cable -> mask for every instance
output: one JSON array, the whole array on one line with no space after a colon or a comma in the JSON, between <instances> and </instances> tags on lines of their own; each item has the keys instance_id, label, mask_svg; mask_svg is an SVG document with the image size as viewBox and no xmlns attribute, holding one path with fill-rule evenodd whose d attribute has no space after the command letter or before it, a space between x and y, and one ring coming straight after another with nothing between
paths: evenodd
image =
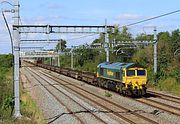
<instances>
[{"instance_id":1,"label":"cable","mask_svg":"<svg viewBox=\"0 0 180 124\"><path fill-rule=\"evenodd\" d=\"M180 10L175 10L177 11L174 11L167 13L157 16L150 18L140 21L133 23L129 24L119 27L120 28L132 26L137 24L141 23L152 20L163 17L169 15L179 12L180 12Z\"/></svg>"},{"instance_id":2,"label":"cable","mask_svg":"<svg viewBox=\"0 0 180 124\"><path fill-rule=\"evenodd\" d=\"M22 22L20 15L19 17L19 21L21 25L23 25ZM23 28L22 28L25 33L25 31L24 26Z\"/></svg>"},{"instance_id":3,"label":"cable","mask_svg":"<svg viewBox=\"0 0 180 124\"><path fill-rule=\"evenodd\" d=\"M67 41L79 39L92 36L97 35L98 34L89 34L91 35L87 35L75 38L70 39L66 39Z\"/></svg>"},{"instance_id":4,"label":"cable","mask_svg":"<svg viewBox=\"0 0 180 124\"><path fill-rule=\"evenodd\" d=\"M14 5L7 1L2 1L1 4L3 3L7 3L12 6L14 6Z\"/></svg>"},{"instance_id":5,"label":"cable","mask_svg":"<svg viewBox=\"0 0 180 124\"><path fill-rule=\"evenodd\" d=\"M70 41L79 39L92 36L96 35L98 34L89 34L91 35L87 35L75 38L69 39L65 39L66 41ZM43 46L44 47L46 47L50 45L50 43L48 43Z\"/></svg>"},{"instance_id":6,"label":"cable","mask_svg":"<svg viewBox=\"0 0 180 124\"><path fill-rule=\"evenodd\" d=\"M13 46L13 40L11 32L6 18L2 9L2 15L5 22L6 26L7 27L10 38L11 43L12 57L12 77L13 83L14 81L14 63L13 65L14 61L14 57ZM13 84L13 92L14 92L14 83ZM13 93L13 94L14 94L14 93Z\"/></svg>"},{"instance_id":7,"label":"cable","mask_svg":"<svg viewBox=\"0 0 180 124\"><path fill-rule=\"evenodd\" d=\"M2 10L2 15L4 19L6 26L7 27L10 38L11 42L12 56L13 54L13 41L11 32L7 21L3 11Z\"/></svg>"}]
</instances>

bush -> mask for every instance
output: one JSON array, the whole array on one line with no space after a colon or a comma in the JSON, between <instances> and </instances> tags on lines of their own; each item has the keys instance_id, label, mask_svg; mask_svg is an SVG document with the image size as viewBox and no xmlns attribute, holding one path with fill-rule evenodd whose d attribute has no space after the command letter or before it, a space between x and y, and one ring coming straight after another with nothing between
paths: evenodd
<instances>
[{"instance_id":1,"label":"bush","mask_svg":"<svg viewBox=\"0 0 180 124\"><path fill-rule=\"evenodd\" d=\"M175 78L168 78L164 80L160 80L158 83L158 86L157 86L160 90L165 91L167 91L180 96L180 85Z\"/></svg>"},{"instance_id":2,"label":"bush","mask_svg":"<svg viewBox=\"0 0 180 124\"><path fill-rule=\"evenodd\" d=\"M105 96L107 97L111 97L113 95L107 91L105 91Z\"/></svg>"},{"instance_id":3,"label":"bush","mask_svg":"<svg viewBox=\"0 0 180 124\"><path fill-rule=\"evenodd\" d=\"M12 69L11 71L12 63L12 55L0 55L0 114L1 118L3 116L10 116L9 109L10 111L9 106L11 109L10 105L11 107L10 103L11 104L10 102L12 102L11 98L13 91L12 92L13 87L12 82Z\"/></svg>"}]
</instances>

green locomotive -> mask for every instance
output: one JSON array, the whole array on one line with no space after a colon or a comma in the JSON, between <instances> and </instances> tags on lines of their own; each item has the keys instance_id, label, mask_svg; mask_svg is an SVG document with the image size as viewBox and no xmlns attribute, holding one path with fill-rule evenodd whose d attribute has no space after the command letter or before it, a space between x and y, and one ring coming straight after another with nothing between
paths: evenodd
<instances>
[{"instance_id":1,"label":"green locomotive","mask_svg":"<svg viewBox=\"0 0 180 124\"><path fill-rule=\"evenodd\" d=\"M118 62L114 63L110 63L104 62L106 63L102 63L97 66L97 78L98 84L100 87L104 87L108 89L114 90L120 93L121 94L128 95L132 95L141 96L146 94L147 73L147 70L143 68L139 67L138 67L133 63L120 63Z\"/></svg>"}]
</instances>

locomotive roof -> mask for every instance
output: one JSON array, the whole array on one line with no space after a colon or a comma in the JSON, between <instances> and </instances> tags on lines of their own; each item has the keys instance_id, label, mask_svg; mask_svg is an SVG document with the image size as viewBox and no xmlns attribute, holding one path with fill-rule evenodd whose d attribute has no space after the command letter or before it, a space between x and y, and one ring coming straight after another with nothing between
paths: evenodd
<instances>
[{"instance_id":1,"label":"locomotive roof","mask_svg":"<svg viewBox=\"0 0 180 124\"><path fill-rule=\"evenodd\" d=\"M119 69L129 68L133 66L135 64L133 63L121 63L119 62L113 63L103 62L105 63L101 63L97 66L103 68L116 69L121 70Z\"/></svg>"}]
</instances>

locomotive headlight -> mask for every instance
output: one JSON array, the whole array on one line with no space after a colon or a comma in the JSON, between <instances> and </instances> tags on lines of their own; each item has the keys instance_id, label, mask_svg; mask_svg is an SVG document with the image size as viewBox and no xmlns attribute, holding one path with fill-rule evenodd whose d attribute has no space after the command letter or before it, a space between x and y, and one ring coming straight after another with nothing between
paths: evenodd
<instances>
[{"instance_id":1,"label":"locomotive headlight","mask_svg":"<svg viewBox=\"0 0 180 124\"><path fill-rule=\"evenodd\" d=\"M137 82L136 80L136 85L139 86L138 80Z\"/></svg>"},{"instance_id":2,"label":"locomotive headlight","mask_svg":"<svg viewBox=\"0 0 180 124\"><path fill-rule=\"evenodd\" d=\"M142 82L142 84L146 84L146 82Z\"/></svg>"}]
</instances>

